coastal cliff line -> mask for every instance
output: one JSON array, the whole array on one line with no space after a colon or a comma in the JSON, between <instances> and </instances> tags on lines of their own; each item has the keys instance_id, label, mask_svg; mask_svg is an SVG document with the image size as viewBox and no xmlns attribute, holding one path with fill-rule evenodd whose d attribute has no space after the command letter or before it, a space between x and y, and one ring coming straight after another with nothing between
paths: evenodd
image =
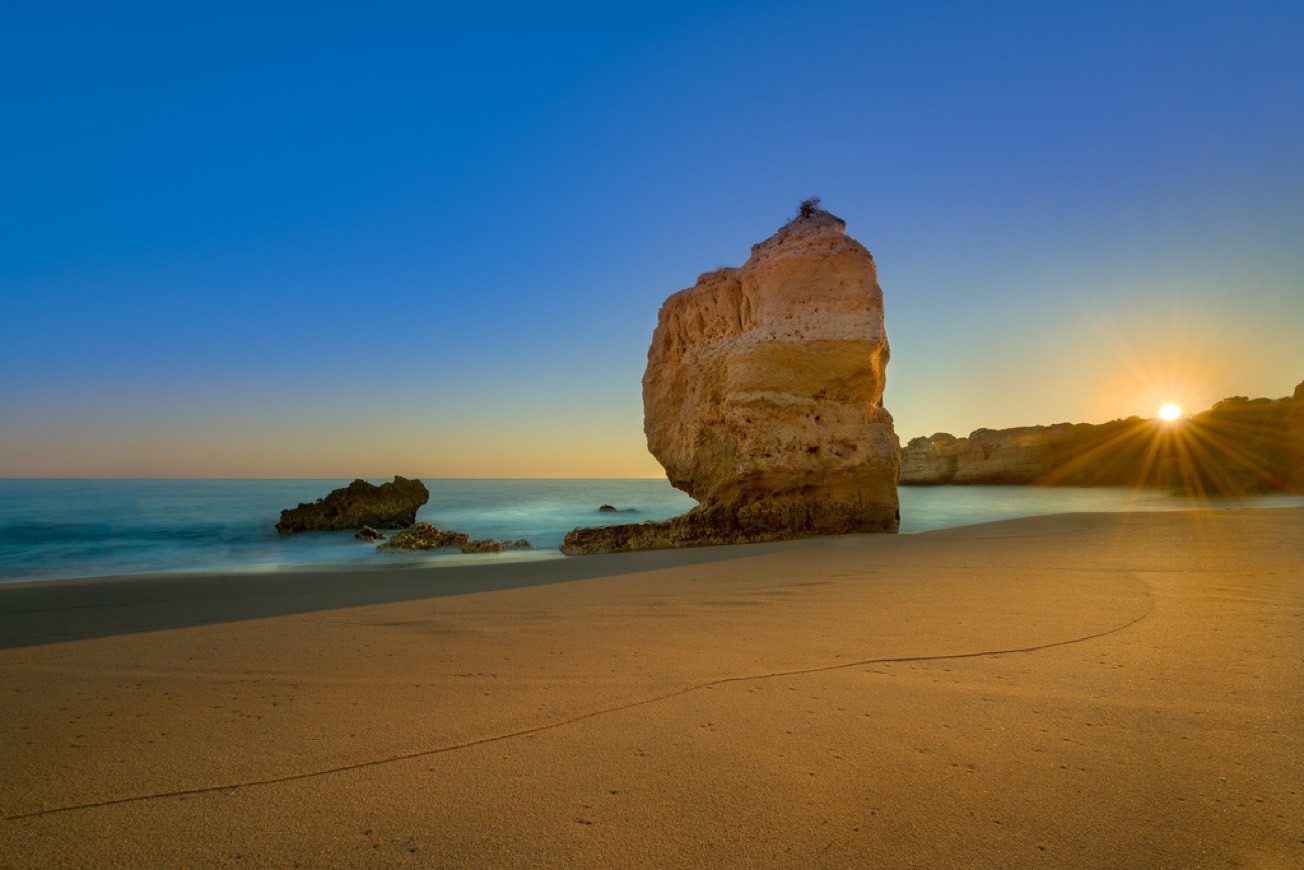
<instances>
[{"instance_id":1,"label":"coastal cliff line","mask_svg":"<svg viewBox=\"0 0 1304 870\"><path fill-rule=\"evenodd\" d=\"M936 485L1025 484L1087 486L1156 486L1216 494L1275 492L1304 492L1304 381L1289 396L1278 399L1230 397L1185 420L1172 423L1135 417L1099 424L1059 424L995 430L978 429L965 438L943 433L911 439L903 449L900 485Z\"/></svg>"}]
</instances>

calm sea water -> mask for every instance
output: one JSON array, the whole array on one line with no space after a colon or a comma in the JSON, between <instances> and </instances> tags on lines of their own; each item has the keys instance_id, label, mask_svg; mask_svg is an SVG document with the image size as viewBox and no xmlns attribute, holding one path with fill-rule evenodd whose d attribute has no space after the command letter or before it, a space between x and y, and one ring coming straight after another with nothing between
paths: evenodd
<instances>
[{"instance_id":1,"label":"calm sea water","mask_svg":"<svg viewBox=\"0 0 1304 870\"><path fill-rule=\"evenodd\" d=\"M348 480L0 480L0 583L143 572L209 570L273 570L283 568L442 564L563 558L557 549L567 531L578 526L665 519L690 509L696 503L663 480L427 480L432 496L417 518L479 538L529 539L538 550L474 555L380 551L353 539L351 533L314 533L280 537L273 528L282 509L321 497ZM1164 492L1106 488L1088 489L1016 487L908 487L901 489L902 532L914 532L1024 516L1079 511L1170 510L1211 505ZM1304 496L1267 496L1214 502L1213 507L1304 505ZM635 512L613 514L596 511L604 503Z\"/></svg>"}]
</instances>

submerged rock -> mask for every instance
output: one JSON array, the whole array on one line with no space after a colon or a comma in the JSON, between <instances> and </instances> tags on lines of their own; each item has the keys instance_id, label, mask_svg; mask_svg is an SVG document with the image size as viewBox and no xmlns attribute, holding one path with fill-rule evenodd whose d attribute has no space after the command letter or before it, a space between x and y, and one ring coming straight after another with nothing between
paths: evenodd
<instances>
[{"instance_id":1,"label":"submerged rock","mask_svg":"<svg viewBox=\"0 0 1304 870\"><path fill-rule=\"evenodd\" d=\"M427 550L446 548L457 548L463 553L481 553L514 550L532 549L532 545L525 539L510 542L491 540L472 540L467 534L454 531L444 531L427 522L417 523L397 534L390 540L379 545L377 549Z\"/></svg>"},{"instance_id":2,"label":"submerged rock","mask_svg":"<svg viewBox=\"0 0 1304 870\"><path fill-rule=\"evenodd\" d=\"M462 547L462 553L478 553L497 552L534 549L529 540L519 539L515 541L501 541L490 539L484 540L474 540Z\"/></svg>"},{"instance_id":3,"label":"submerged rock","mask_svg":"<svg viewBox=\"0 0 1304 870\"><path fill-rule=\"evenodd\" d=\"M670 296L661 308L643 381L645 429L649 449L665 468L670 482L699 501L699 508L667 522L573 530L561 548L571 554L770 540L821 534L897 531L899 522L896 491L901 452L890 415L881 404L889 352L884 325L882 294L871 254L846 234L844 221L806 202L800 215L754 249L742 268L726 268L702 275L695 286Z\"/></svg>"},{"instance_id":4,"label":"submerged rock","mask_svg":"<svg viewBox=\"0 0 1304 870\"><path fill-rule=\"evenodd\" d=\"M377 486L361 479L355 480L346 487L334 490L326 496L313 503L302 503L296 508L284 510L276 527L278 533L287 534L308 531L347 531L369 526L375 528L403 528L414 524L418 509L429 499L429 492L421 481L396 476L394 481Z\"/></svg>"}]
</instances>

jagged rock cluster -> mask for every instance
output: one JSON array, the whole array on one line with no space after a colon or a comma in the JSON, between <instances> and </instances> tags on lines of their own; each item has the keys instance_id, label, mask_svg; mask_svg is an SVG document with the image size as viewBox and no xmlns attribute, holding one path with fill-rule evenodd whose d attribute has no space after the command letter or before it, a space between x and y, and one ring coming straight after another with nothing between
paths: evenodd
<instances>
[{"instance_id":1,"label":"jagged rock cluster","mask_svg":"<svg viewBox=\"0 0 1304 870\"><path fill-rule=\"evenodd\" d=\"M807 203L799 216L754 248L745 265L703 274L693 287L670 296L661 308L642 383L648 448L665 468L670 482L699 501L699 508L667 522L573 530L561 547L565 553L584 553L771 540L821 534L897 531L899 520L896 487L901 454L892 419L881 403L889 354L880 288L872 255L846 233L844 221Z\"/></svg>"},{"instance_id":2,"label":"jagged rock cluster","mask_svg":"<svg viewBox=\"0 0 1304 870\"><path fill-rule=\"evenodd\" d=\"M465 553L484 553L533 548L525 539L513 541L473 540L465 533L440 530L428 522L415 522L416 512L428 501L429 492L421 481L396 476L393 482L376 486L359 478L346 487L334 490L316 503L302 503L296 508L283 511L276 528L282 534L310 531L340 531L357 530L354 537L363 542L381 542L377 549L427 550L454 547ZM390 539L377 528L403 529Z\"/></svg>"},{"instance_id":3,"label":"jagged rock cluster","mask_svg":"<svg viewBox=\"0 0 1304 870\"><path fill-rule=\"evenodd\" d=\"M314 503L301 503L296 508L284 510L275 528L281 535L308 531L348 531L368 527L390 529L405 528L415 523L417 511L429 499L429 492L421 481L396 476L393 481L377 486L358 478L346 487L334 490Z\"/></svg>"},{"instance_id":4,"label":"jagged rock cluster","mask_svg":"<svg viewBox=\"0 0 1304 870\"><path fill-rule=\"evenodd\" d=\"M428 522L420 522L398 533L391 539L379 545L377 549L429 550L452 547L459 549L463 553L482 553L532 549L532 545L525 539L509 542L489 539L483 540L472 540L467 534L453 531L442 531Z\"/></svg>"},{"instance_id":5,"label":"jagged rock cluster","mask_svg":"<svg viewBox=\"0 0 1304 870\"><path fill-rule=\"evenodd\" d=\"M1174 426L1136 417L1099 424L1060 424L999 430L979 429L962 439L946 433L912 439L903 450L900 483L904 485L965 484L1009 484L1159 486L1225 494L1281 491L1304 492L1304 386L1302 382L1291 397L1278 399L1230 397Z\"/></svg>"}]
</instances>

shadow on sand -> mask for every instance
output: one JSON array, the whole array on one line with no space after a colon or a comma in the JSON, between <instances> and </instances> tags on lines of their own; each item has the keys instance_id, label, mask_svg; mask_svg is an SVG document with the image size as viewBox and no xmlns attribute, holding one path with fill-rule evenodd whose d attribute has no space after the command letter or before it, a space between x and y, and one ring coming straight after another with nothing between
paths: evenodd
<instances>
[{"instance_id":1,"label":"shadow on sand","mask_svg":"<svg viewBox=\"0 0 1304 870\"><path fill-rule=\"evenodd\" d=\"M140 575L0 585L0 649L5 649L162 630L577 581L742 558L803 542L785 542L585 556L525 562L429 567L390 567L371 569Z\"/></svg>"}]
</instances>

